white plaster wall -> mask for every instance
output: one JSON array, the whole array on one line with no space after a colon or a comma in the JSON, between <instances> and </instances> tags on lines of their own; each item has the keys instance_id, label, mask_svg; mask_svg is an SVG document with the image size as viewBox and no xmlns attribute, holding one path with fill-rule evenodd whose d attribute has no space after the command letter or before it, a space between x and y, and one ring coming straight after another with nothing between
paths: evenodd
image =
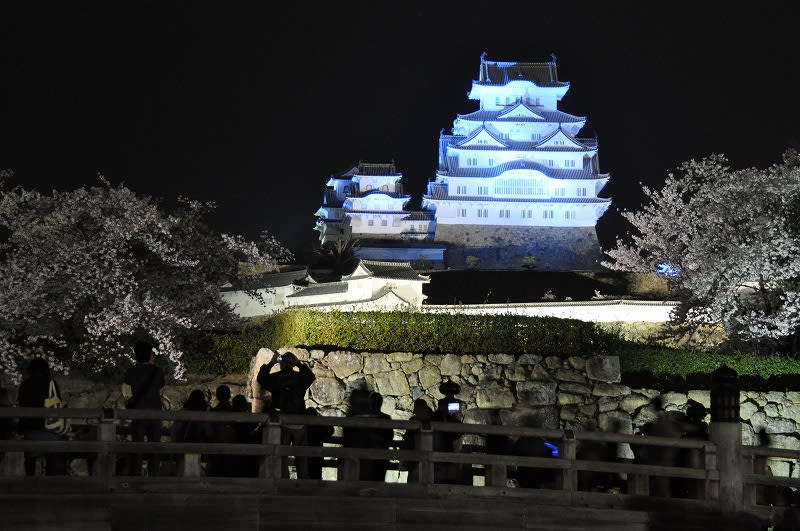
<instances>
[{"instance_id":1,"label":"white plaster wall","mask_svg":"<svg viewBox=\"0 0 800 531\"><path fill-rule=\"evenodd\" d=\"M678 306L677 302L667 301L661 302L609 300L607 301L589 301L511 304L463 305L427 305L422 307L422 312L465 314L498 315L550 316L554 317L575 319L592 322L612 322L616 321L631 322L665 322L669 320L671 311Z\"/></svg>"}]
</instances>

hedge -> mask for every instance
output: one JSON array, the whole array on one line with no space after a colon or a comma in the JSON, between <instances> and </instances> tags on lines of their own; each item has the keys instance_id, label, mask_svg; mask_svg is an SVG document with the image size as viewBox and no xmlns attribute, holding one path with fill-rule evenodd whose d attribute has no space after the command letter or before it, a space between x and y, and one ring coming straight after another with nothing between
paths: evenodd
<instances>
[{"instance_id":1,"label":"hedge","mask_svg":"<svg viewBox=\"0 0 800 531\"><path fill-rule=\"evenodd\" d=\"M475 354L506 353L511 354L534 353L539 355L578 356L607 353L616 336L584 321L548 317L451 315L408 312L325 312L305 310L295 310L278 313L250 324L240 331L208 333L184 339L183 345L187 367L193 372L220 373L246 372L255 352L261 347L278 348L286 346L303 346L309 348L333 348L352 351Z\"/></svg>"},{"instance_id":2,"label":"hedge","mask_svg":"<svg viewBox=\"0 0 800 531\"><path fill-rule=\"evenodd\" d=\"M251 322L240 331L206 333L185 338L183 344L187 366L191 372L211 374L246 373L254 354L261 347L303 346L307 348L338 349L359 352L399 352L477 354L503 353L514 354L531 353L544 356L589 356L599 354L614 354L619 356L624 379L630 386L653 387L708 387L710 373L723 364L735 369L752 388L800 388L800 360L776 355L757 355L745 353L728 353L660 347L622 339L620 333L603 326L581 321L548 317L450 315L407 312L323 312L307 310L295 310L280 313Z\"/></svg>"}]
</instances>

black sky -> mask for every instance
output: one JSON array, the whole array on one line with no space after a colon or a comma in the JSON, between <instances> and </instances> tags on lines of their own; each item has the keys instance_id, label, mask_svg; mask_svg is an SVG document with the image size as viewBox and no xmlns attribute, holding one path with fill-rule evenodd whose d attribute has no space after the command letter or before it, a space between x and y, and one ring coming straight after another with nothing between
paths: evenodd
<instances>
[{"instance_id":1,"label":"black sky","mask_svg":"<svg viewBox=\"0 0 800 531\"><path fill-rule=\"evenodd\" d=\"M546 61L556 52L560 78L573 84L560 109L589 118L581 136L598 135L601 169L613 177L603 193L615 202L597 227L602 246L609 247L625 226L615 209L635 209L641 200L639 181L656 185L682 160L725 152L736 167L774 163L787 146L797 146L800 111L797 9L767 2L735 10L694 8L702 3L564 2L553 8L538 2L371 2L359 3L201 3L195 2L3 3L0 12L0 168L14 169L17 183L45 190L97 183L98 172L137 191L172 198L181 194L219 204L212 221L217 229L253 237L266 228L295 250L317 235L311 229L327 178L359 160L377 162L394 159L405 176L406 189L418 199L435 170L439 130L450 130L455 115L476 109L478 103L465 99L484 49L492 60Z\"/></svg>"}]
</instances>

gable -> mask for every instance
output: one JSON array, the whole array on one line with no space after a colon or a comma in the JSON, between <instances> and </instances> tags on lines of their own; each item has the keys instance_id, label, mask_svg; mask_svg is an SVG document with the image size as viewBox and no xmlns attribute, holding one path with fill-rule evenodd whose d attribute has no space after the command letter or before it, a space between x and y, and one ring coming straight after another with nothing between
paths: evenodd
<instances>
[{"instance_id":1,"label":"gable","mask_svg":"<svg viewBox=\"0 0 800 531\"><path fill-rule=\"evenodd\" d=\"M498 119L516 118L516 117L532 119L542 120L546 119L544 117L536 113L524 104L520 103L520 104L513 108L507 111L503 112L498 115Z\"/></svg>"},{"instance_id":2,"label":"gable","mask_svg":"<svg viewBox=\"0 0 800 531\"><path fill-rule=\"evenodd\" d=\"M460 147L493 147L506 148L508 146L490 133L486 129L482 129L477 133L459 144Z\"/></svg>"},{"instance_id":3,"label":"gable","mask_svg":"<svg viewBox=\"0 0 800 531\"><path fill-rule=\"evenodd\" d=\"M578 142L563 132L560 128L559 130L536 146L539 148L563 148L565 147L574 149L575 148L586 149L586 146Z\"/></svg>"}]
</instances>

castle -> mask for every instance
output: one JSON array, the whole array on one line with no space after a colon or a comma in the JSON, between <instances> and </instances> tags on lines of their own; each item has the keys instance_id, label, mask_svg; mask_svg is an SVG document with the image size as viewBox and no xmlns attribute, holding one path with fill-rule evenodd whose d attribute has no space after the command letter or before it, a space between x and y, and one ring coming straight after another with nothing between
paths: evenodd
<instances>
[{"instance_id":1,"label":"castle","mask_svg":"<svg viewBox=\"0 0 800 531\"><path fill-rule=\"evenodd\" d=\"M328 181L323 207L316 213L321 242L354 237L376 241L393 239L408 242L385 250L385 255L369 258L408 259L420 250L441 249L443 265L456 268L468 266L483 269L517 269L535 264L538 269L565 270L598 270L601 253L594 226L612 201L598 196L610 177L599 171L597 139L577 137L587 118L564 113L557 106L571 86L558 80L555 56L547 63L490 62L483 53L477 78L467 96L480 103L477 111L456 117L450 134L440 133L438 168L422 199L422 211L410 212L402 209L411 197L402 193L401 175L392 164L362 164ZM418 242L432 241L434 245L422 245Z\"/></svg>"}]
</instances>

